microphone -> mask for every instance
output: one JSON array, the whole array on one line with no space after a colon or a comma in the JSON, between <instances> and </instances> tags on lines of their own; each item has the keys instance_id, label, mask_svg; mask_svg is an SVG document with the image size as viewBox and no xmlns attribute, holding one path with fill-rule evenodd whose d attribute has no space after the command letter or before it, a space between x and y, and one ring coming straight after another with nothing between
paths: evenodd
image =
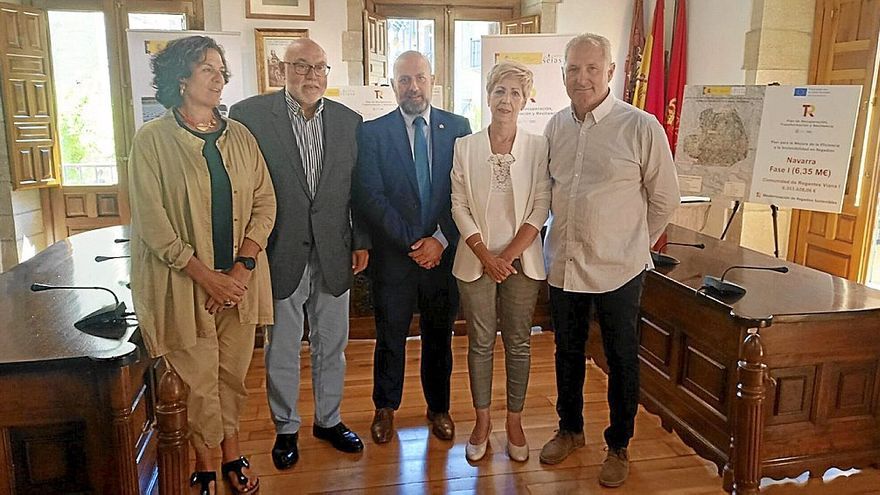
<instances>
[{"instance_id":1,"label":"microphone","mask_svg":"<svg viewBox=\"0 0 880 495\"><path fill-rule=\"evenodd\" d=\"M659 247L656 251L651 251L652 260L655 265L664 266L673 266L681 263L678 259L660 252L662 249L668 245L674 245L704 249L706 244L702 243L692 243L666 242Z\"/></svg>"},{"instance_id":2,"label":"microphone","mask_svg":"<svg viewBox=\"0 0 880 495\"><path fill-rule=\"evenodd\" d=\"M126 304L120 301L113 291L105 287L89 286L55 286L38 283L33 283L30 287L30 291L37 292L52 290L102 290L111 294L114 299L114 303L103 307L83 317L74 324L75 328L89 334L101 337L117 339L123 337L130 322L125 318L131 315L126 312Z\"/></svg>"},{"instance_id":3,"label":"microphone","mask_svg":"<svg viewBox=\"0 0 880 495\"><path fill-rule=\"evenodd\" d=\"M100 256L100 255L95 257L95 261L98 262L103 262L108 260L126 258L130 258L130 255L108 256Z\"/></svg>"},{"instance_id":4,"label":"microphone","mask_svg":"<svg viewBox=\"0 0 880 495\"><path fill-rule=\"evenodd\" d=\"M727 273L734 269L742 269L771 271L784 274L790 270L785 266L768 267L762 266L734 265L724 270L720 278L708 275L703 278L703 288L707 289L707 294L725 297L741 297L747 292L745 288L737 284L724 280Z\"/></svg>"},{"instance_id":5,"label":"microphone","mask_svg":"<svg viewBox=\"0 0 880 495\"><path fill-rule=\"evenodd\" d=\"M130 239L124 238L116 238L115 240L114 238L114 243L125 243L130 242Z\"/></svg>"}]
</instances>

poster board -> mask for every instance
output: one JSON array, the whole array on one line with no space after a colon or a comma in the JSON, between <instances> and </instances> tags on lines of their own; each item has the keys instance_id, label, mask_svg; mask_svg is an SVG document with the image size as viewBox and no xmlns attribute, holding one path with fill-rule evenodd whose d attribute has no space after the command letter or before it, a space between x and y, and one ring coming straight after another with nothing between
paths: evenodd
<instances>
[{"instance_id":1,"label":"poster board","mask_svg":"<svg viewBox=\"0 0 880 495\"><path fill-rule=\"evenodd\" d=\"M525 108L519 113L519 125L529 132L535 134L543 134L546 124L553 115L570 104L562 78L562 69L565 46L574 35L562 34L531 34L527 35L492 35L482 36L481 76L481 122L484 129L492 119L487 107L487 96L485 90L488 73L497 62L506 59L516 60L524 64L533 72L534 85Z\"/></svg>"},{"instance_id":2,"label":"poster board","mask_svg":"<svg viewBox=\"0 0 880 495\"><path fill-rule=\"evenodd\" d=\"M328 87L323 96L343 104L361 115L364 121L372 120L382 116L396 109L398 105L393 90L390 86L341 86L337 87ZM433 88L431 105L437 108L442 108L443 98L443 87L436 84Z\"/></svg>"},{"instance_id":3,"label":"poster board","mask_svg":"<svg viewBox=\"0 0 880 495\"><path fill-rule=\"evenodd\" d=\"M738 200L825 212L840 212L854 133L861 87L835 85L831 86L686 86L675 162L682 194L708 196L714 199Z\"/></svg>"},{"instance_id":4,"label":"poster board","mask_svg":"<svg viewBox=\"0 0 880 495\"><path fill-rule=\"evenodd\" d=\"M779 86L767 88L749 201L814 211L841 213L862 86L830 85L797 87Z\"/></svg>"},{"instance_id":5,"label":"poster board","mask_svg":"<svg viewBox=\"0 0 880 495\"><path fill-rule=\"evenodd\" d=\"M220 108L221 113L225 116L231 106L244 98L240 33L234 32L173 31L153 30L127 30L129 64L134 122L136 131L146 122L164 114L165 109L155 98L155 90L152 86L153 75L150 66L150 58L163 48L170 40L193 35L210 36L223 48L228 70L231 74L230 80L223 90Z\"/></svg>"}]
</instances>

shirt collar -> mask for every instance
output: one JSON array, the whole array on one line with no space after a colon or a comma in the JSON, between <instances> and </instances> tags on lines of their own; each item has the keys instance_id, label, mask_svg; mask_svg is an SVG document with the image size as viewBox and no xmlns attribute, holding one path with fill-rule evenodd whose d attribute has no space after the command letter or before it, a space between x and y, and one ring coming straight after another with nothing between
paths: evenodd
<instances>
[{"instance_id":1,"label":"shirt collar","mask_svg":"<svg viewBox=\"0 0 880 495\"><path fill-rule=\"evenodd\" d=\"M427 128L430 128L430 123L431 105L428 105L425 111L420 114L414 115L410 115L404 112L399 106L398 109L402 116L408 128L412 127L414 121L417 116L421 115L425 120Z\"/></svg>"},{"instance_id":2,"label":"shirt collar","mask_svg":"<svg viewBox=\"0 0 880 495\"><path fill-rule=\"evenodd\" d=\"M599 105L595 107L592 111L587 113L584 120L593 122L597 124L610 113L615 103L616 99L609 89L608 94ZM570 108L572 117L578 124L582 124L583 122L578 120L573 104Z\"/></svg>"},{"instance_id":3,"label":"shirt collar","mask_svg":"<svg viewBox=\"0 0 880 495\"><path fill-rule=\"evenodd\" d=\"M297 115L301 117L305 118L302 111L302 107L290 94L285 87L284 91L285 97L289 112L293 115ZM324 106L323 103L323 98L318 100L317 107L314 117L316 117L321 114Z\"/></svg>"}]
</instances>

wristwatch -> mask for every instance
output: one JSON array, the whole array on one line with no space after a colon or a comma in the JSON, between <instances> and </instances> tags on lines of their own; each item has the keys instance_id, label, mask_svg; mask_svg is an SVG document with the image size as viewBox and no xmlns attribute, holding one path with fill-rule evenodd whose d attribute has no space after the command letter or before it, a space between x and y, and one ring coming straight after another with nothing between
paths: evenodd
<instances>
[{"instance_id":1,"label":"wristwatch","mask_svg":"<svg viewBox=\"0 0 880 495\"><path fill-rule=\"evenodd\" d=\"M235 258L234 263L242 263L245 268L250 271L254 271L256 264L256 260L252 257L246 257L240 256Z\"/></svg>"}]
</instances>

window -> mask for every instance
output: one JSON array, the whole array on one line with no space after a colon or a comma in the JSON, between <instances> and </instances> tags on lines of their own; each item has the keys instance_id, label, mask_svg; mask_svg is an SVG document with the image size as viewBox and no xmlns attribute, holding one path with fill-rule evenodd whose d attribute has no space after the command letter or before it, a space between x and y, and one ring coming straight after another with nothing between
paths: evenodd
<instances>
[{"instance_id":1,"label":"window","mask_svg":"<svg viewBox=\"0 0 880 495\"><path fill-rule=\"evenodd\" d=\"M103 12L48 11L60 142L62 170L62 184L67 185L113 185L118 183L110 87L109 66ZM87 51L81 47L91 47Z\"/></svg>"}]
</instances>

